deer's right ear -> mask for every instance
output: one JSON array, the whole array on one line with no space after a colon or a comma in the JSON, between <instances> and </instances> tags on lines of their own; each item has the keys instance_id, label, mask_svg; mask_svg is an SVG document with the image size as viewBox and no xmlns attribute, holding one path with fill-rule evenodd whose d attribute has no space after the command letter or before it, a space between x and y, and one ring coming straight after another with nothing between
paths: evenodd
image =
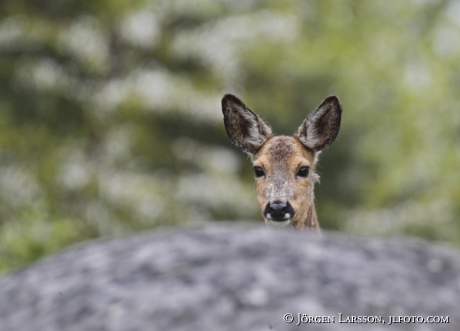
<instances>
[{"instance_id":1,"label":"deer's right ear","mask_svg":"<svg viewBox=\"0 0 460 331\"><path fill-rule=\"evenodd\" d=\"M232 143L251 156L255 154L262 145L272 134L271 128L263 122L261 118L251 110L239 99L235 96L227 93L222 100L222 109L226 131Z\"/></svg>"},{"instance_id":2,"label":"deer's right ear","mask_svg":"<svg viewBox=\"0 0 460 331\"><path fill-rule=\"evenodd\" d=\"M334 141L338 133L340 128L342 109L339 99L335 96L331 95L324 100L317 108L307 116L295 135L308 148L316 152L320 152Z\"/></svg>"}]
</instances>

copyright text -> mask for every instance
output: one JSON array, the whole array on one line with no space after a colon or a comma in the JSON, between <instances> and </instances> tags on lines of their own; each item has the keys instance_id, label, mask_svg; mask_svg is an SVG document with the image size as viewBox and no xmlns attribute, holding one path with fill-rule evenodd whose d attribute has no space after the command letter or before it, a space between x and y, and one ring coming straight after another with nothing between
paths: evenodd
<instances>
[{"instance_id":1,"label":"copyright text","mask_svg":"<svg viewBox=\"0 0 460 331\"><path fill-rule=\"evenodd\" d=\"M360 324L388 324L386 325L415 323L422 324L422 323L429 324L445 324L449 323L449 316L429 316L425 317L421 316L364 316L347 315L340 313L336 316L318 315L310 315L303 313L297 313L295 314L287 313L283 315L283 321L289 324L295 323L296 327L302 324L314 324L337 323Z\"/></svg>"}]
</instances>

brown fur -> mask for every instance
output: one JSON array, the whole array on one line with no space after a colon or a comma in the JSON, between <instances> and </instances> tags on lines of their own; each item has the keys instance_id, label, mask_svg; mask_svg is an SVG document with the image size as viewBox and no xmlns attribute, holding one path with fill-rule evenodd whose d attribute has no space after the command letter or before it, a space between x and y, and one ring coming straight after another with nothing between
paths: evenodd
<instances>
[{"instance_id":1,"label":"brown fur","mask_svg":"<svg viewBox=\"0 0 460 331\"><path fill-rule=\"evenodd\" d=\"M283 136L275 136L266 141L259 151L254 156L253 161L253 165L262 167L267 176L255 179L255 183L257 199L262 210L273 198L271 189L270 184L283 186L287 184L289 188L286 193L286 200L290 201L292 206L296 212L290 223L294 227L299 229L312 228L319 229L319 225L316 219L316 213L314 203L314 185L319 180L319 176L315 172L315 165L316 161L314 152L305 148L299 140L293 137ZM301 166L307 166L310 168L308 177L304 178L295 176ZM277 184L276 181L283 181Z\"/></svg>"},{"instance_id":2,"label":"brown fur","mask_svg":"<svg viewBox=\"0 0 460 331\"><path fill-rule=\"evenodd\" d=\"M334 141L340 128L341 112L341 106L337 97L329 95L314 111L309 114L299 128L295 136L273 136L269 126L240 100L232 95L225 95L222 101L222 109L224 116L224 122L227 133L231 141L249 155L252 159L254 167L263 168L264 176L255 178L256 196L262 211L270 204L276 201L287 202L291 205L295 213L289 220L289 225L301 230L308 229L319 233L320 229L314 203L314 184L319 181L319 177L315 171L316 164L319 153ZM304 177L297 175L300 168L308 166L309 170L308 176ZM265 223L270 224L271 220L265 218Z\"/></svg>"}]
</instances>

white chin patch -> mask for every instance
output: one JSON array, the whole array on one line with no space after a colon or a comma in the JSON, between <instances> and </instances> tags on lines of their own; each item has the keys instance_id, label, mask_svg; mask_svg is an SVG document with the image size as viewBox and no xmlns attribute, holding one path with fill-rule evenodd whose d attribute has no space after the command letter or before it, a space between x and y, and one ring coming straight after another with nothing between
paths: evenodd
<instances>
[{"instance_id":1,"label":"white chin patch","mask_svg":"<svg viewBox=\"0 0 460 331\"><path fill-rule=\"evenodd\" d=\"M274 226L277 227L284 227L288 225L289 225L289 224L291 220L289 219L288 219L281 221L276 221L268 219L269 223Z\"/></svg>"}]
</instances>

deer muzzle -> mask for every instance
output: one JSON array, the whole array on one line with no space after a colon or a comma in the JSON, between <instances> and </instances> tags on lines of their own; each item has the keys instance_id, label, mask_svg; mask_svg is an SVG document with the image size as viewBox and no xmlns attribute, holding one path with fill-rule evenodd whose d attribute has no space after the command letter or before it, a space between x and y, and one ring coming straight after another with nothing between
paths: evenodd
<instances>
[{"instance_id":1,"label":"deer muzzle","mask_svg":"<svg viewBox=\"0 0 460 331\"><path fill-rule=\"evenodd\" d=\"M268 203L265 208L264 213L265 218L272 224L277 225L285 225L289 224L290 220L294 216L295 212L291 204L287 200L286 202L280 201L274 201Z\"/></svg>"}]
</instances>

